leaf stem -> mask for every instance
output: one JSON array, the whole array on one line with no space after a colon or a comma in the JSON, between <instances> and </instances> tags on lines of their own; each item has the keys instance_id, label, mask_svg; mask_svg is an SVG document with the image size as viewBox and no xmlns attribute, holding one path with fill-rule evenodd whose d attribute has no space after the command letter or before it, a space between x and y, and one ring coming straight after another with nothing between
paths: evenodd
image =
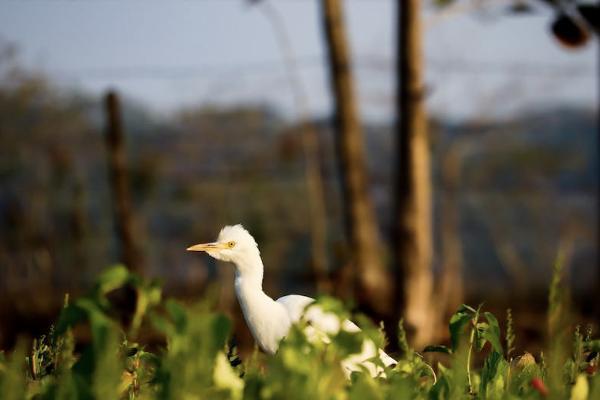
<instances>
[{"instance_id":1,"label":"leaf stem","mask_svg":"<svg viewBox=\"0 0 600 400\"><path fill-rule=\"evenodd\" d=\"M472 351L475 335L475 333L476 327L474 326L471 331L469 342L469 347L467 357L467 374L468 384L469 394L473 394L473 390L471 376L471 367L470 369L471 361Z\"/></svg>"}]
</instances>

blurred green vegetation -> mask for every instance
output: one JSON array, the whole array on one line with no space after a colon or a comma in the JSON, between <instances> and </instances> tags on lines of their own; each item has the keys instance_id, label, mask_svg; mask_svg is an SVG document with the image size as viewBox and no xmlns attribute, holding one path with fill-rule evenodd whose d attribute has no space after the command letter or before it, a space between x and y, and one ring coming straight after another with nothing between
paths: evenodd
<instances>
[{"instance_id":1,"label":"blurred green vegetation","mask_svg":"<svg viewBox=\"0 0 600 400\"><path fill-rule=\"evenodd\" d=\"M214 311L214 306L207 301L185 305L173 300L161 301L160 286L130 274L122 265L105 270L87 295L66 303L56 325L29 347L23 342L10 354L0 354L0 391L4 399L200 399L206 398L243 399L535 399L543 398L579 400L594 399L600 394L600 374L598 370L600 340L593 340L591 328L585 330L557 322L569 317L568 304L561 280L562 269L559 265L555 270L548 320L551 334L545 352L535 355L525 352L518 356L511 346L516 332L503 328L493 314L463 304L451 318L449 324L450 346L431 346L424 351L442 353L442 361L415 352L407 345L402 328L398 339L403 353L396 355L398 363L390 368L380 364L382 374L373 378L366 369L345 377L340 362L360 349L362 341L368 338L383 346L383 334L365 318L359 318L362 331L349 333L342 330L327 343L307 339L302 322L293 327L274 356L257 353L241 361L229 339L232 325L227 317ZM138 301L128 324L122 324L116 319L111 294L126 287L132 288ZM139 329L158 331L165 340L153 351L135 342ZM75 352L72 331L83 326L91 331L91 342ZM322 298L316 302L325 310L345 319L347 313L338 301L330 298ZM573 337L572 344L554 339L558 336ZM508 316L507 327L513 324ZM376 356L372 362L381 363Z\"/></svg>"}]
</instances>

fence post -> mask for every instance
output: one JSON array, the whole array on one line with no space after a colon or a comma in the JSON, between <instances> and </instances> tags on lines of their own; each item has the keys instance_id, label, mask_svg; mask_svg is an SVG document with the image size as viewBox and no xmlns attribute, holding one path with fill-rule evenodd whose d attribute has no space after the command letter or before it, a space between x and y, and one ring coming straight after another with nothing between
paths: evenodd
<instances>
[{"instance_id":1,"label":"fence post","mask_svg":"<svg viewBox=\"0 0 600 400\"><path fill-rule=\"evenodd\" d=\"M109 174L113 205L115 225L119 243L120 261L124 263L128 269L139 274L144 274L141 256L136 240L135 223L130 192L125 143L125 137L122 124L120 104L117 94L113 91L109 91L106 95L104 101L106 116L106 140Z\"/></svg>"}]
</instances>

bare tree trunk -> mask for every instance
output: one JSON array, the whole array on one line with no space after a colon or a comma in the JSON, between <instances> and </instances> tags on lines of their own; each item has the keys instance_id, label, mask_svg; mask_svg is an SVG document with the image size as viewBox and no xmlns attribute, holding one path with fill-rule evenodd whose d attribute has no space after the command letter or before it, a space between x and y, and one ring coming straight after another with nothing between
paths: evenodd
<instances>
[{"instance_id":1,"label":"bare tree trunk","mask_svg":"<svg viewBox=\"0 0 600 400\"><path fill-rule=\"evenodd\" d=\"M432 336L435 324L431 300L433 285L433 275L431 267L432 251L431 224L431 197L430 158L426 115L424 105L424 96L422 46L420 16L421 0L403 0L397 2L398 12L397 69L398 67L397 106L398 127L397 138L397 156L395 197L396 214L394 238L397 267L396 304L400 306L396 311L398 317L403 317L411 340L414 346L418 348L428 343Z\"/></svg>"},{"instance_id":2,"label":"bare tree trunk","mask_svg":"<svg viewBox=\"0 0 600 400\"><path fill-rule=\"evenodd\" d=\"M349 53L341 4L340 0L322 0L321 4L331 83L334 95L336 131L336 144L345 205L346 227L350 243L353 264L356 271L356 289L357 299L362 309L382 316L389 313L392 291L391 282L380 258L382 249L373 208L368 193L367 177L361 125L358 113L350 65Z\"/></svg>"},{"instance_id":3,"label":"bare tree trunk","mask_svg":"<svg viewBox=\"0 0 600 400\"><path fill-rule=\"evenodd\" d=\"M114 209L115 225L119 240L121 261L132 271L142 274L143 270L141 255L137 246L135 235L134 216L133 216L126 159L125 140L122 125L119 99L116 93L110 91L105 98L105 105L107 122L106 131L106 141L108 153L108 162Z\"/></svg>"}]
</instances>

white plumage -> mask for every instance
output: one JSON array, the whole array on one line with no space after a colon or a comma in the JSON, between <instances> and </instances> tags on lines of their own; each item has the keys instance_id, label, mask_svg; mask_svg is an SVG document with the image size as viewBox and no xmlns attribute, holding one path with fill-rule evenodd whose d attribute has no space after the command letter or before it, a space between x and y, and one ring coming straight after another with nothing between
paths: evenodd
<instances>
[{"instance_id":1,"label":"white plumage","mask_svg":"<svg viewBox=\"0 0 600 400\"><path fill-rule=\"evenodd\" d=\"M200 244L189 247L187 251L204 251L214 258L233 263L235 267L235 291L245 319L256 342L263 351L273 355L277 350L279 343L287 334L292 324L297 323L303 316L309 323L306 332L308 339L328 341L327 335L334 334L341 329L350 332L356 332L361 329L349 320L341 321L334 313L325 313L318 305L310 306L315 300L309 297L298 295L290 295L282 297L275 301L262 290L263 273L264 269L257 243L243 225L225 226L220 232L216 242ZM359 365L366 367L373 376L381 374L381 369L368 360L378 355L386 367L396 362L370 340L364 340L361 353L351 355L342 362L346 375L360 369Z\"/></svg>"}]
</instances>

